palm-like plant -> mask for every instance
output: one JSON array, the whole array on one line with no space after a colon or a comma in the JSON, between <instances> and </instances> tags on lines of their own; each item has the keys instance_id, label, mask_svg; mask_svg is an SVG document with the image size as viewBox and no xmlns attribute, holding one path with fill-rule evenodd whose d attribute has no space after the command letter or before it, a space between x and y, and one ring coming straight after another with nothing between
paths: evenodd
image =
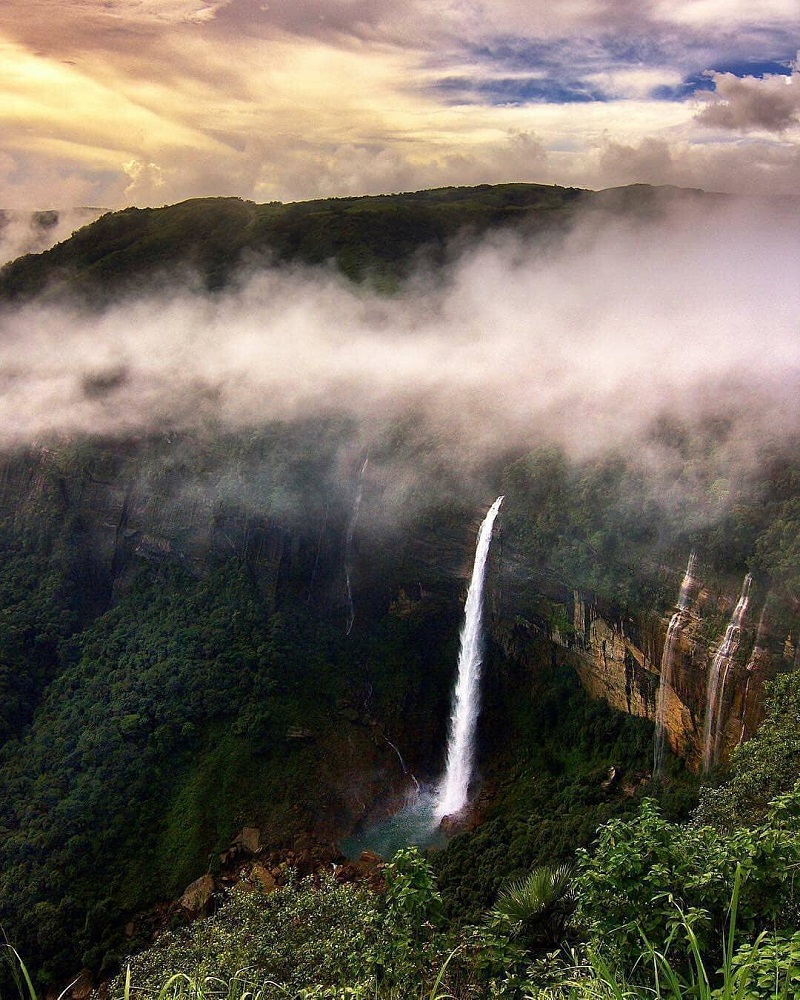
<instances>
[{"instance_id":1,"label":"palm-like plant","mask_svg":"<svg viewBox=\"0 0 800 1000\"><path fill-rule=\"evenodd\" d=\"M555 866L546 865L535 868L524 878L511 882L500 891L492 913L494 917L510 923L530 947L558 945L564 938L566 925L576 906L576 894L572 883L573 866L568 863Z\"/></svg>"}]
</instances>

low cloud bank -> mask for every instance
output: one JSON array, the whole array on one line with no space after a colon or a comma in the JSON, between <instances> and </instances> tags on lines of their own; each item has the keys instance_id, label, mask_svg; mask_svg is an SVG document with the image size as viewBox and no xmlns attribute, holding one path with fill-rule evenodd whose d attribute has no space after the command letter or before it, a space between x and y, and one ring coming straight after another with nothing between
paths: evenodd
<instances>
[{"instance_id":1,"label":"low cloud bank","mask_svg":"<svg viewBox=\"0 0 800 1000\"><path fill-rule=\"evenodd\" d=\"M421 421L441 460L467 474L498 455L556 443L578 460L621 448L667 482L670 463L652 437L653 421L676 420L699 431L711 421L724 428L716 458L731 476L754 467L764 450L797 434L800 381L800 231L797 214L730 204L724 211L677 210L666 222L629 224L590 216L557 247L547 249L505 236L475 244L442 276L417 275L397 297L387 298L348 284L331 272L273 270L254 275L234 293L216 298L184 292L112 308L99 317L34 305L4 318L0 347L0 444L7 449L66 435L137 436L168 428L239 430L322 415L345 414L354 420L364 447L410 416Z\"/></svg>"}]
</instances>

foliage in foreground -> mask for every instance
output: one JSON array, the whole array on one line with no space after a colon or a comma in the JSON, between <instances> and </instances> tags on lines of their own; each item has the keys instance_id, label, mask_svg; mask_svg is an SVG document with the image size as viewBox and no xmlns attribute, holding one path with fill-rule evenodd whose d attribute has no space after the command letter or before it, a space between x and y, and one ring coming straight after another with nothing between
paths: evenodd
<instances>
[{"instance_id":1,"label":"foliage in foreground","mask_svg":"<svg viewBox=\"0 0 800 1000\"><path fill-rule=\"evenodd\" d=\"M761 930L770 927L782 932L796 929L800 912L800 889L795 887L795 874L800 868L800 784L787 796L779 797L771 806L766 825L754 829L740 828L727 836L710 827L680 826L664 821L653 801L647 800L632 821L613 820L602 829L594 852L580 851L578 889L582 914L596 937L628 973L635 976L643 937L661 947L672 940L683 923L690 928L701 952L713 962L721 962L731 896L737 870L741 876L737 930L740 943L752 942ZM688 953L680 964L686 969L690 961Z\"/></svg>"},{"instance_id":2,"label":"foliage in foreground","mask_svg":"<svg viewBox=\"0 0 800 1000\"><path fill-rule=\"evenodd\" d=\"M770 686L765 720L751 739L734 749L731 755L729 772L720 785L703 787L696 816L698 824L711 824L720 829L731 830L739 826L761 823L768 811L770 801L780 794L791 790L800 774L800 686L795 672L777 676Z\"/></svg>"},{"instance_id":3,"label":"foliage in foreground","mask_svg":"<svg viewBox=\"0 0 800 1000\"><path fill-rule=\"evenodd\" d=\"M333 875L290 881L267 896L258 891L234 890L214 917L164 937L152 948L132 959L128 970L112 981L111 1000L125 996L128 975L136 993L156 997L166 989L169 998L203 994L239 997L251 992L263 998L308 997L412 996L432 985L443 966L452 985L488 983L493 973L503 972L505 962L491 949L483 950L483 943L496 944L496 935L476 927L456 943L444 929L441 900L429 865L414 847L400 851L386 869L386 892L382 895L349 883L339 884Z\"/></svg>"},{"instance_id":4,"label":"foliage in foreground","mask_svg":"<svg viewBox=\"0 0 800 1000\"><path fill-rule=\"evenodd\" d=\"M790 1000L800 987L800 937L795 875L800 867L800 781L791 793L775 798L761 827L724 833L705 826L670 824L647 799L633 820L613 820L600 830L595 850L580 852L573 880L569 868L539 868L523 882L508 884L482 923L455 928L444 920L442 901L429 863L413 847L399 852L385 870L386 891L382 895L352 884L338 884L334 873L300 881L292 878L270 895L239 884L214 917L162 937L155 946L135 957L109 988L109 1000L288 1000L356 1000L360 998L507 998L511 1000L620 1000ZM21 1000L36 1000L31 979L11 951ZM576 916L569 919L576 898L579 904Z\"/></svg>"}]
</instances>

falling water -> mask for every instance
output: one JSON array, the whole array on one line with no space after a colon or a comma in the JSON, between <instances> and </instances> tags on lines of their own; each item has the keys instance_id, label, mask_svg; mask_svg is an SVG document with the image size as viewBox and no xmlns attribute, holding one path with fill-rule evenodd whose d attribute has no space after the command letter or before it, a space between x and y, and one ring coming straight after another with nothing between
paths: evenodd
<instances>
[{"instance_id":1,"label":"falling water","mask_svg":"<svg viewBox=\"0 0 800 1000\"><path fill-rule=\"evenodd\" d=\"M419 782L413 773L408 770L404 759L397 746L384 735L383 738L388 745L393 749L398 758L404 775L410 777L415 787L418 796L422 790Z\"/></svg>"},{"instance_id":2,"label":"falling water","mask_svg":"<svg viewBox=\"0 0 800 1000\"><path fill-rule=\"evenodd\" d=\"M369 462L368 455L362 465L359 475L353 507L346 534L344 563L346 591L348 606L348 617L346 629L346 634L350 635L355 619L355 615L350 576L350 559L353 539L362 501L364 476Z\"/></svg>"},{"instance_id":3,"label":"falling water","mask_svg":"<svg viewBox=\"0 0 800 1000\"><path fill-rule=\"evenodd\" d=\"M665 722L668 700L672 687L672 680L677 639L686 617L690 593L694 581L695 553L691 552L686 571L681 585L676 613L672 616L668 627L661 661L660 678L656 708L656 728L654 744L654 755L653 778L658 778L662 772L665 748L666 733Z\"/></svg>"},{"instance_id":4,"label":"falling water","mask_svg":"<svg viewBox=\"0 0 800 1000\"><path fill-rule=\"evenodd\" d=\"M723 696L726 681L734 657L740 644L742 623L747 610L752 579L748 573L744 580L740 597L727 628L723 639L713 659L708 676L704 730L703 770L707 773L717 760L721 741Z\"/></svg>"},{"instance_id":5,"label":"falling water","mask_svg":"<svg viewBox=\"0 0 800 1000\"><path fill-rule=\"evenodd\" d=\"M466 805L474 755L474 739L478 712L480 671L482 660L482 604L485 569L494 523L504 496L499 496L488 512L479 530L473 571L466 602L464 623L461 633L461 644L448 743L445 773L437 789L434 807L434 817L439 820L448 815L458 813Z\"/></svg>"},{"instance_id":6,"label":"falling water","mask_svg":"<svg viewBox=\"0 0 800 1000\"><path fill-rule=\"evenodd\" d=\"M738 742L739 746L744 740L746 729L746 716L749 692L754 671L758 670L758 662L765 654L767 635L767 603L765 602L760 615L754 646L746 666L746 682L744 692L742 696L740 717L741 727Z\"/></svg>"}]
</instances>

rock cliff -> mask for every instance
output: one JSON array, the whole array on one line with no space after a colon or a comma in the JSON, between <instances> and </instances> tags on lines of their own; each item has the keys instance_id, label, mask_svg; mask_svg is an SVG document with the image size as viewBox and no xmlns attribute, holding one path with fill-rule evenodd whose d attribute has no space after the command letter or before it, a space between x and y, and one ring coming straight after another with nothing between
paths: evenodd
<instances>
[{"instance_id":1,"label":"rock cliff","mask_svg":"<svg viewBox=\"0 0 800 1000\"><path fill-rule=\"evenodd\" d=\"M344 603L344 561L349 511L347 490L321 475L323 503L312 497L290 518L261 513L243 485L266 475L250 455L224 459L227 484L202 445L177 448L161 440L130 445L115 443L82 451L76 447L30 449L0 462L0 508L29 523L40 522L59 537L72 573L81 581L84 620L102 612L126 586L141 561L173 562L200 576L212 561L234 556L245 562L269 606L273 606L279 586L290 586L321 608L335 611ZM655 720L665 639L674 608L644 609L626 613L579 590L531 581L515 588L508 580L517 573L503 554L500 536L493 592L493 634L509 657L524 661L529 637L546 638L566 650L586 692L624 713ZM468 575L472 556L472 528L461 523L418 527L387 556L385 547L365 539L353 550L350 566L358 615L409 615L428 594L447 593L451 600ZM692 595L676 636L671 683L664 693L663 719L667 744L694 769L701 767L709 671L736 599L732 580L727 585L699 586ZM721 698L717 755L720 759L756 729L763 717L763 685L778 670L793 665L796 649L791 635L777 635L754 601L747 615Z\"/></svg>"},{"instance_id":2,"label":"rock cliff","mask_svg":"<svg viewBox=\"0 0 800 1000\"><path fill-rule=\"evenodd\" d=\"M570 660L587 692L618 710L655 721L667 629L674 609L626 614L578 590L553 589L539 599L538 611L526 619L512 614L508 604L496 606L492 632L508 656L522 660L530 637L543 635L572 654ZM678 627L673 653L671 684L665 687L663 721L667 745L695 771L703 766L704 734L710 668L736 601L736 592L714 592L700 585ZM764 718L764 684L780 670L791 667L797 653L791 635L775 635L757 606L746 616L725 688L720 690L718 760L725 760L730 750L752 734Z\"/></svg>"}]
</instances>

